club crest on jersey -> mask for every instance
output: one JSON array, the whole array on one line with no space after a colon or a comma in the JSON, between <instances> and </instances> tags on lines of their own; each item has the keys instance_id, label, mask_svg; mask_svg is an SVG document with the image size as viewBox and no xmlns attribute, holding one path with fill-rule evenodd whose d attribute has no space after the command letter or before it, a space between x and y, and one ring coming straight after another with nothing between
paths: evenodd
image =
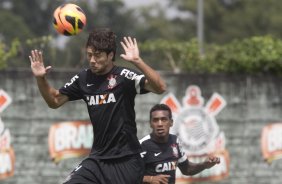
<instances>
[{"instance_id":1,"label":"club crest on jersey","mask_svg":"<svg viewBox=\"0 0 282 184\"><path fill-rule=\"evenodd\" d=\"M109 80L108 89L110 89L114 88L117 84L116 77L118 76L114 75L111 74L110 77L109 75L107 79Z\"/></svg>"},{"instance_id":2,"label":"club crest on jersey","mask_svg":"<svg viewBox=\"0 0 282 184\"><path fill-rule=\"evenodd\" d=\"M171 146L173 155L174 157L178 157L178 152L177 145L176 144L172 144Z\"/></svg>"}]
</instances>

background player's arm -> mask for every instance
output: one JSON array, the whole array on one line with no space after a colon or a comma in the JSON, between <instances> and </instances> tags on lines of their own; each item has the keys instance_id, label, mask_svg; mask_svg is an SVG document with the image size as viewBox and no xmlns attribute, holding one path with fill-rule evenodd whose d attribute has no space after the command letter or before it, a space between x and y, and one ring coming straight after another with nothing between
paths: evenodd
<instances>
[{"instance_id":1,"label":"background player's arm","mask_svg":"<svg viewBox=\"0 0 282 184\"><path fill-rule=\"evenodd\" d=\"M43 53L40 51L36 50L32 50L30 55L29 57L31 64L31 68L34 76L35 76L39 90L42 96L50 108L57 108L64 104L64 103L68 101L68 97L66 95L60 94L58 90L50 86L46 78L47 71L48 72L51 68L51 66L46 67L44 66L43 57Z\"/></svg>"},{"instance_id":2,"label":"background player's arm","mask_svg":"<svg viewBox=\"0 0 282 184\"><path fill-rule=\"evenodd\" d=\"M143 179L143 183L146 184L167 184L169 180L170 175L166 175L160 174L161 175L151 176L144 176Z\"/></svg>"},{"instance_id":3,"label":"background player's arm","mask_svg":"<svg viewBox=\"0 0 282 184\"><path fill-rule=\"evenodd\" d=\"M127 61L128 61L134 64L146 77L145 85L145 89L154 93L160 94L166 91L166 85L164 81L156 71L154 70L142 60L139 54L139 50L136 39L134 37L133 41L131 37L124 37L124 42L120 42L125 52L125 54L121 54L121 57Z\"/></svg>"},{"instance_id":4,"label":"background player's arm","mask_svg":"<svg viewBox=\"0 0 282 184\"><path fill-rule=\"evenodd\" d=\"M220 163L220 159L218 157L210 156L203 162L201 163L195 163L189 162L187 159L187 164L179 164L178 166L183 175L194 175L206 169L213 167L215 165Z\"/></svg>"}]
</instances>

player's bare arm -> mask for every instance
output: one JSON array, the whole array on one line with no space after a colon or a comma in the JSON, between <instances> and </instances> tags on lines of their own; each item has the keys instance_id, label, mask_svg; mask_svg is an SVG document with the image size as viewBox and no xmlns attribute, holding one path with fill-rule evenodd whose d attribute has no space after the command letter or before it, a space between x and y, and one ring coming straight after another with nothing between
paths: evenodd
<instances>
[{"instance_id":1,"label":"player's bare arm","mask_svg":"<svg viewBox=\"0 0 282 184\"><path fill-rule=\"evenodd\" d=\"M169 180L170 175L166 175L160 174L161 175L151 176L144 176L143 179L143 184L167 184Z\"/></svg>"},{"instance_id":2,"label":"player's bare arm","mask_svg":"<svg viewBox=\"0 0 282 184\"><path fill-rule=\"evenodd\" d=\"M32 50L31 53L29 57L31 64L31 69L37 81L37 84L40 92L42 96L50 108L57 108L64 104L64 103L68 101L68 97L65 95L60 94L58 90L50 86L46 78L46 76L48 72L51 68L51 66L47 66L47 67L44 66L43 57L43 53L40 51L36 50Z\"/></svg>"},{"instance_id":3,"label":"player's bare arm","mask_svg":"<svg viewBox=\"0 0 282 184\"><path fill-rule=\"evenodd\" d=\"M139 54L139 50L137 42L135 38L128 37L124 37L124 41L121 44L125 52L125 54L121 54L121 57L125 60L130 62L140 69L142 73L146 76L145 89L154 93L160 94L166 91L166 85L164 81L160 76L159 74L143 61Z\"/></svg>"},{"instance_id":4,"label":"player's bare arm","mask_svg":"<svg viewBox=\"0 0 282 184\"><path fill-rule=\"evenodd\" d=\"M200 163L195 163L189 162L189 164L185 167L181 167L181 165L178 166L182 173L182 174L187 175L194 175L206 169L208 169L214 166L215 165L220 163L220 158L212 156L209 156L204 162Z\"/></svg>"}]
</instances>

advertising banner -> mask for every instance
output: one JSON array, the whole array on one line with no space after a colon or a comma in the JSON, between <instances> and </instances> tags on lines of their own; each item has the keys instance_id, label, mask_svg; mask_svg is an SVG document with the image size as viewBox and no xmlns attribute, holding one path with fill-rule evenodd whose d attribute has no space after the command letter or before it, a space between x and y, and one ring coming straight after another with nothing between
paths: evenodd
<instances>
[{"instance_id":1,"label":"advertising banner","mask_svg":"<svg viewBox=\"0 0 282 184\"><path fill-rule=\"evenodd\" d=\"M93 128L91 122L85 121L73 121L69 122L59 122L54 124L50 127L49 134L49 150L50 156L55 163L57 163L62 160L67 158L78 157L88 155L92 146L93 140Z\"/></svg>"},{"instance_id":2,"label":"advertising banner","mask_svg":"<svg viewBox=\"0 0 282 184\"><path fill-rule=\"evenodd\" d=\"M273 162L272 161L282 158L282 123L271 123L273 124L269 124L264 127L261 134L261 148L263 157L269 164Z\"/></svg>"},{"instance_id":3,"label":"advertising banner","mask_svg":"<svg viewBox=\"0 0 282 184\"><path fill-rule=\"evenodd\" d=\"M9 129L5 128L4 122L2 120L0 116L0 180L3 180L14 175L15 165L15 156L13 147L11 145L11 137ZM0 89L0 115L7 107L7 106L11 104L12 100L11 98L4 90Z\"/></svg>"}]
</instances>

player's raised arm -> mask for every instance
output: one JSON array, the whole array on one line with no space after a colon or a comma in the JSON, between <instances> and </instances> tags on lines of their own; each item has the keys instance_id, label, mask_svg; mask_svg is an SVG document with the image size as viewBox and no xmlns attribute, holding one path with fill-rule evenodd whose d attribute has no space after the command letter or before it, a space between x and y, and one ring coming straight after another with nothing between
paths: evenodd
<instances>
[{"instance_id":1,"label":"player's raised arm","mask_svg":"<svg viewBox=\"0 0 282 184\"><path fill-rule=\"evenodd\" d=\"M60 94L58 90L50 86L46 78L46 75L51 68L51 66L47 66L47 67L44 66L43 57L43 53L40 51L36 50L32 50L31 53L29 57L31 64L31 69L37 81L37 84L40 92L42 96L50 108L57 108L64 104L64 103L68 101L68 97L65 95Z\"/></svg>"},{"instance_id":2,"label":"player's raised arm","mask_svg":"<svg viewBox=\"0 0 282 184\"><path fill-rule=\"evenodd\" d=\"M143 61L139 54L139 50L137 42L135 38L128 37L124 37L123 43L122 41L121 44L125 52L125 53L120 56L125 60L132 63L133 64L138 68L140 69L142 73L146 76L145 89L147 89L147 90L155 93L160 94L166 91L166 85L164 81L160 76L159 74Z\"/></svg>"}]
</instances>

